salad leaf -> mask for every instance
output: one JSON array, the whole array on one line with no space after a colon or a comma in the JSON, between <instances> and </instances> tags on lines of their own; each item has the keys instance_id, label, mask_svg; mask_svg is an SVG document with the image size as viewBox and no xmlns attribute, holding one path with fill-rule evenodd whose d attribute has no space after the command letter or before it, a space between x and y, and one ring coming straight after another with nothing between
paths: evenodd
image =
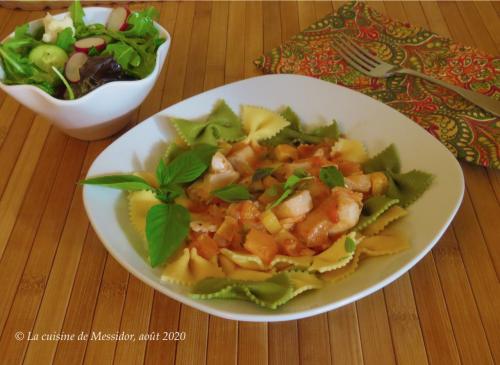
<instances>
[{"instance_id":1,"label":"salad leaf","mask_svg":"<svg viewBox=\"0 0 500 365\"><path fill-rule=\"evenodd\" d=\"M110 56L109 57L99 56L95 56L89 58L85 64L80 69L81 81L72 85L73 91L76 97L82 96L102 85L108 82L125 79L120 65Z\"/></svg>"},{"instance_id":2,"label":"salad leaf","mask_svg":"<svg viewBox=\"0 0 500 365\"><path fill-rule=\"evenodd\" d=\"M185 207L175 204L161 204L153 206L148 212L146 219L146 235L148 243L150 262L153 267L155 267L162 263L178 249L186 237L189 231L190 216L189 212Z\"/></svg>"},{"instance_id":3,"label":"salad leaf","mask_svg":"<svg viewBox=\"0 0 500 365\"><path fill-rule=\"evenodd\" d=\"M246 200L250 200L251 196L248 190L245 186L238 184L231 184L225 187L212 191L212 194L224 201L229 203L239 201Z\"/></svg>"},{"instance_id":4,"label":"salad leaf","mask_svg":"<svg viewBox=\"0 0 500 365\"><path fill-rule=\"evenodd\" d=\"M68 27L63 30L63 31L59 32L57 36L56 45L63 49L68 53L72 52L73 48L73 46L76 40L74 36L72 28Z\"/></svg>"},{"instance_id":5,"label":"salad leaf","mask_svg":"<svg viewBox=\"0 0 500 365\"><path fill-rule=\"evenodd\" d=\"M122 32L106 30L106 34L118 41L120 41L134 49L139 54L141 61L139 65L135 67L130 67L123 70L129 75L141 79L149 75L154 69L156 62L156 54L157 44L153 38L149 39L139 38L129 38Z\"/></svg>"},{"instance_id":6,"label":"salad leaf","mask_svg":"<svg viewBox=\"0 0 500 365\"><path fill-rule=\"evenodd\" d=\"M150 190L154 189L143 179L137 176L133 175L109 175L99 177L91 178L81 181L80 184L89 185L97 185L116 189L123 190L131 191Z\"/></svg>"},{"instance_id":7,"label":"salad leaf","mask_svg":"<svg viewBox=\"0 0 500 365\"><path fill-rule=\"evenodd\" d=\"M95 24L85 25L81 25L77 27L75 27L76 29L76 38L79 39L85 38L93 36L100 36L105 35L107 31L104 25L102 24L97 23Z\"/></svg>"},{"instance_id":8,"label":"salad leaf","mask_svg":"<svg viewBox=\"0 0 500 365\"><path fill-rule=\"evenodd\" d=\"M7 80L5 81L10 81L7 79L11 79L15 80L20 77L26 77L32 75L33 66L29 60L10 50L6 47L4 45L0 45L0 55L2 58L5 74L6 72Z\"/></svg>"},{"instance_id":9,"label":"salad leaf","mask_svg":"<svg viewBox=\"0 0 500 365\"><path fill-rule=\"evenodd\" d=\"M344 185L344 178L341 172L334 166L329 166L325 167L321 167L319 177L328 187L332 188L338 186L343 187Z\"/></svg>"},{"instance_id":10,"label":"salad leaf","mask_svg":"<svg viewBox=\"0 0 500 365\"><path fill-rule=\"evenodd\" d=\"M26 23L26 24L19 26L18 26L15 28L14 37L16 39L22 38L28 36L29 36L29 23Z\"/></svg>"},{"instance_id":11,"label":"salad leaf","mask_svg":"<svg viewBox=\"0 0 500 365\"><path fill-rule=\"evenodd\" d=\"M127 20L129 26L128 30L121 32L128 37L151 37L153 38L158 36L158 31L154 25L153 19L157 18L160 15L157 9L153 7L150 7L140 12L134 12L130 14Z\"/></svg>"},{"instance_id":12,"label":"salad leaf","mask_svg":"<svg viewBox=\"0 0 500 365\"><path fill-rule=\"evenodd\" d=\"M52 69L56 75L60 78L67 90L70 101L71 100L75 99L75 96L73 91L71 87L66 79L58 69L54 66L52 66Z\"/></svg>"},{"instance_id":13,"label":"salad leaf","mask_svg":"<svg viewBox=\"0 0 500 365\"><path fill-rule=\"evenodd\" d=\"M79 0L75 0L69 7L69 12L73 21L75 28L85 26L84 19L85 14Z\"/></svg>"},{"instance_id":14,"label":"salad leaf","mask_svg":"<svg viewBox=\"0 0 500 365\"><path fill-rule=\"evenodd\" d=\"M25 40L9 40L7 44L0 44L0 56L5 74L3 82L8 85L23 84L31 84L40 88L50 94L54 96L58 80L53 73L48 73L41 70L31 63L28 57L10 48L11 44L19 44L19 42L33 42L26 38Z\"/></svg>"},{"instance_id":15,"label":"salad leaf","mask_svg":"<svg viewBox=\"0 0 500 365\"><path fill-rule=\"evenodd\" d=\"M120 65L124 70L128 69L131 67L138 67L141 62L141 58L137 52L134 48L122 42L117 42L115 43L108 44L102 55L107 56L111 55Z\"/></svg>"},{"instance_id":16,"label":"salad leaf","mask_svg":"<svg viewBox=\"0 0 500 365\"><path fill-rule=\"evenodd\" d=\"M92 46L89 50L88 52L88 56L91 57L98 56L99 54L99 52L96 47Z\"/></svg>"}]
</instances>

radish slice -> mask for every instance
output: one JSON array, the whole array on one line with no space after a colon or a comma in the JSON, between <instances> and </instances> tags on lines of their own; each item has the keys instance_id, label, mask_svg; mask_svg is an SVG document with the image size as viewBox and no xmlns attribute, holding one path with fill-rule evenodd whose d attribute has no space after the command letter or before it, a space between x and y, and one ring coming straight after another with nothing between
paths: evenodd
<instances>
[{"instance_id":1,"label":"radish slice","mask_svg":"<svg viewBox=\"0 0 500 365\"><path fill-rule=\"evenodd\" d=\"M75 49L77 52L81 52L88 53L93 46L97 51L100 51L104 49L106 45L106 43L104 39L99 37L90 37L88 38L81 39L77 41L76 41L74 45Z\"/></svg>"},{"instance_id":2,"label":"radish slice","mask_svg":"<svg viewBox=\"0 0 500 365\"><path fill-rule=\"evenodd\" d=\"M82 52L76 52L71 55L66 63L65 68L65 75L68 80L73 83L76 83L80 81L80 68L85 64L88 59L87 54Z\"/></svg>"},{"instance_id":3,"label":"radish slice","mask_svg":"<svg viewBox=\"0 0 500 365\"><path fill-rule=\"evenodd\" d=\"M127 20L130 13L129 9L125 7L118 7L113 9L109 17L106 25L107 29L115 31L125 31L128 27Z\"/></svg>"}]
</instances>

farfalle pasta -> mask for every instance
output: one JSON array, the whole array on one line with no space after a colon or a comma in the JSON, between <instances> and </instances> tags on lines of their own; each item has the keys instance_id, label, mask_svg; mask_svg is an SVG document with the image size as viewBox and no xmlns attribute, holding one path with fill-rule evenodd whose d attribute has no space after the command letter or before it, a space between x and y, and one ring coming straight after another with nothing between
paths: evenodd
<instances>
[{"instance_id":1,"label":"farfalle pasta","mask_svg":"<svg viewBox=\"0 0 500 365\"><path fill-rule=\"evenodd\" d=\"M279 112L252 105L241 105L241 118L222 100L207 117L196 121L173 118L169 119L179 134L178 141L169 143L154 174L141 173L90 179L84 182L128 190L129 212L131 223L147 246L151 265L162 267L162 280L191 287L193 297L199 299L236 299L249 301L266 308L275 309L305 291L319 289L354 274L366 258L394 254L408 248L410 243L407 237L393 228L395 222L410 214L406 208L423 194L432 182L432 175L416 170L403 173L396 148L393 144L370 159L362 142L340 134L336 122L310 130L304 130L297 115L288 107Z\"/></svg>"}]
</instances>

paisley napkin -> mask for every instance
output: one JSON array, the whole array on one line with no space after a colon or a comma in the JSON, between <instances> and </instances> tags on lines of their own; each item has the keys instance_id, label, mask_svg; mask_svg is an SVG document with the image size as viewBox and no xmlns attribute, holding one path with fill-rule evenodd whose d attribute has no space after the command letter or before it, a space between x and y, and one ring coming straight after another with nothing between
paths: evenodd
<instances>
[{"instance_id":1,"label":"paisley napkin","mask_svg":"<svg viewBox=\"0 0 500 365\"><path fill-rule=\"evenodd\" d=\"M473 48L457 44L450 40L424 29L389 19L362 2L350 2L314 24L285 43L255 60L255 64L266 73L294 73L315 77L354 89L381 101L401 112L420 125L437 138L458 158L483 166L500 169L500 119L472 104L453 92L416 77L399 75L384 79L368 77L352 68L338 55L333 47L333 36L339 32L356 39L357 43L367 48L389 63L414 69L456 85L500 99L500 57L490 55Z\"/></svg>"}]
</instances>

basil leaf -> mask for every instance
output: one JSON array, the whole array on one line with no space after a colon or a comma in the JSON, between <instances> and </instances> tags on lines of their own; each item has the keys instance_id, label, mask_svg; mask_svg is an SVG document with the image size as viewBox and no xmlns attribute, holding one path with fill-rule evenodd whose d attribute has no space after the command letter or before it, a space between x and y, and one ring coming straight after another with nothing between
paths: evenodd
<instances>
[{"instance_id":1,"label":"basil leaf","mask_svg":"<svg viewBox=\"0 0 500 365\"><path fill-rule=\"evenodd\" d=\"M191 153L201 160L201 161L207 165L210 165L213 155L217 152L218 148L215 146L207 144L197 144L191 148L190 153Z\"/></svg>"},{"instance_id":2,"label":"basil leaf","mask_svg":"<svg viewBox=\"0 0 500 365\"><path fill-rule=\"evenodd\" d=\"M165 186L161 186L161 188L157 191L155 193L156 198L160 200L165 203L171 203L175 200L174 199L184 194L184 189L180 186L176 184L169 184Z\"/></svg>"},{"instance_id":3,"label":"basil leaf","mask_svg":"<svg viewBox=\"0 0 500 365\"><path fill-rule=\"evenodd\" d=\"M295 187L301 180L302 179L294 174L287 178L287 179L284 184L284 189L289 189Z\"/></svg>"},{"instance_id":4,"label":"basil leaf","mask_svg":"<svg viewBox=\"0 0 500 365\"><path fill-rule=\"evenodd\" d=\"M175 204L160 204L154 206L148 211L146 219L146 235L148 243L150 262L152 267L155 267L162 263L173 254L180 246L187 236L189 231L190 216L189 212L185 207Z\"/></svg>"},{"instance_id":5,"label":"basil leaf","mask_svg":"<svg viewBox=\"0 0 500 365\"><path fill-rule=\"evenodd\" d=\"M84 16L85 14L79 0L75 0L69 7L69 11L75 27L84 26Z\"/></svg>"},{"instance_id":6,"label":"basil leaf","mask_svg":"<svg viewBox=\"0 0 500 365\"><path fill-rule=\"evenodd\" d=\"M309 176L309 173L303 168L298 168L294 170L293 175L294 175L300 178L304 178Z\"/></svg>"},{"instance_id":7,"label":"basil leaf","mask_svg":"<svg viewBox=\"0 0 500 365\"><path fill-rule=\"evenodd\" d=\"M259 181L266 177L271 175L274 171L274 168L260 168L256 170L252 178L253 183L254 182Z\"/></svg>"},{"instance_id":8,"label":"basil leaf","mask_svg":"<svg viewBox=\"0 0 500 365\"><path fill-rule=\"evenodd\" d=\"M322 182L323 181L328 187L332 188L336 186L344 186L344 178L341 172L334 166L327 166L329 167L325 167L321 168L319 176Z\"/></svg>"},{"instance_id":9,"label":"basil leaf","mask_svg":"<svg viewBox=\"0 0 500 365\"><path fill-rule=\"evenodd\" d=\"M200 145L194 147L190 150L184 152L180 154L170 163L166 167L164 171L163 178L160 182L160 186L171 183L185 183L194 181L205 172L209 165L213 155L218 147L206 145Z\"/></svg>"},{"instance_id":10,"label":"basil leaf","mask_svg":"<svg viewBox=\"0 0 500 365\"><path fill-rule=\"evenodd\" d=\"M195 180L204 173L208 166L208 165L202 162L199 158L192 154L184 153L179 156L166 166L165 171L165 177L161 184L176 183L184 183L191 182Z\"/></svg>"},{"instance_id":11,"label":"basil leaf","mask_svg":"<svg viewBox=\"0 0 500 365\"><path fill-rule=\"evenodd\" d=\"M246 200L250 200L251 196L248 190L245 186L237 184L232 184L213 191L212 190L212 194L222 200L229 203L239 201Z\"/></svg>"},{"instance_id":12,"label":"basil leaf","mask_svg":"<svg viewBox=\"0 0 500 365\"><path fill-rule=\"evenodd\" d=\"M346 237L344 244L345 246L345 251L350 253L355 251L356 245L353 239L349 237Z\"/></svg>"},{"instance_id":13,"label":"basil leaf","mask_svg":"<svg viewBox=\"0 0 500 365\"><path fill-rule=\"evenodd\" d=\"M96 185L111 188L122 190L132 191L147 190L155 190L145 180L137 176L133 175L112 175L108 176L104 176L86 179L87 180L80 181L80 184L89 185Z\"/></svg>"},{"instance_id":14,"label":"basil leaf","mask_svg":"<svg viewBox=\"0 0 500 365\"><path fill-rule=\"evenodd\" d=\"M283 201L291 195L294 191L293 189L288 189L283 192L283 193L279 198L270 205L269 204L268 209L272 209L283 202Z\"/></svg>"},{"instance_id":15,"label":"basil leaf","mask_svg":"<svg viewBox=\"0 0 500 365\"><path fill-rule=\"evenodd\" d=\"M295 190L296 187L300 182L311 179L313 178L309 175L303 176L302 171L298 169L290 176L289 176L283 185L284 191L280 197L274 202L268 206L268 209L272 209L278 205L291 195ZM297 176L296 172L303 177Z\"/></svg>"},{"instance_id":16,"label":"basil leaf","mask_svg":"<svg viewBox=\"0 0 500 365\"><path fill-rule=\"evenodd\" d=\"M163 158L160 158L156 170L156 178L160 185L166 180L166 175L165 177L166 171L166 166L165 162Z\"/></svg>"},{"instance_id":17,"label":"basil leaf","mask_svg":"<svg viewBox=\"0 0 500 365\"><path fill-rule=\"evenodd\" d=\"M63 31L59 32L57 36L56 45L63 49L68 53L72 52L74 43L76 42L75 37L74 37L72 28L66 27Z\"/></svg>"}]
</instances>

